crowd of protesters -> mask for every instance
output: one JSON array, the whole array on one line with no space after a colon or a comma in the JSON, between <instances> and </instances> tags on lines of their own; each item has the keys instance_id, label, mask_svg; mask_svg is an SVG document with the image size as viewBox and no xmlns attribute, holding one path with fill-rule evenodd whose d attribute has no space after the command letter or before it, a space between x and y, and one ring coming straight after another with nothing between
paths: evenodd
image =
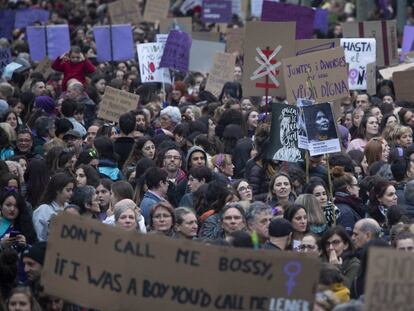
<instances>
[{"instance_id":1,"label":"crowd of protesters","mask_svg":"<svg viewBox=\"0 0 414 311\"><path fill-rule=\"evenodd\" d=\"M268 159L266 155L270 142L270 113L266 114L262 98L250 97L242 90L243 56L238 54L233 81L228 81L217 98L205 89L206 76L198 72L176 73L173 84L141 83L137 60L113 63L98 63L91 26L108 23L107 1L1 1L1 5L13 8L39 7L51 10L50 24L68 23L71 30L72 49L52 62L53 71L47 77L33 70L23 29L15 29L13 41L1 38L0 46L12 48L13 57L28 64L28 69L0 81L0 310L87 310L82 307L45 294L40 284L51 219L59 213L71 213L142 234L158 234L174 239L191 239L201 243L233 247L260 248L276 251L312 252L321 258L321 271L314 310L362 310L368 250L373 245L414 252L414 146L413 141L414 103L396 100L392 80L378 80L376 96L354 91L340 103L342 115L337 118L343 152L324 156L308 157L308 162L287 163ZM124 112L115 124L96 118L106 85L140 95L136 109ZM338 22L331 24L329 36L341 37L340 21L352 20L356 10L351 1L312 1L334 13ZM133 30L135 43L154 41L157 25L142 23ZM186 14L193 17L193 29L211 32L212 26L201 23L199 7ZM171 15L179 16L180 1L172 1ZM235 17L229 27L243 27L243 22ZM373 17L380 17L380 10L372 10Z\"/></svg>"}]
</instances>

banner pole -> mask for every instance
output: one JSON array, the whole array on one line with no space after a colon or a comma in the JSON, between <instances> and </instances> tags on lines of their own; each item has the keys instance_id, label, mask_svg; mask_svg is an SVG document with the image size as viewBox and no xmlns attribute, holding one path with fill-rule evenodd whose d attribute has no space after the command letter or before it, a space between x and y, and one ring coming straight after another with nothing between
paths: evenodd
<instances>
[{"instance_id":1,"label":"banner pole","mask_svg":"<svg viewBox=\"0 0 414 311\"><path fill-rule=\"evenodd\" d=\"M47 31L47 27L45 24L44 26L45 42L45 52L47 58L48 56L48 40Z\"/></svg>"}]
</instances>

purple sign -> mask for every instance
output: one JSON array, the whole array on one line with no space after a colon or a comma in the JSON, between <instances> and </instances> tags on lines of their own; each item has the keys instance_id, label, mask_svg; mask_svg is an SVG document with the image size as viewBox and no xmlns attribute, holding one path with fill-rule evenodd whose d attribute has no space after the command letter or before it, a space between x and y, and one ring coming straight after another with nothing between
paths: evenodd
<instances>
[{"instance_id":1,"label":"purple sign","mask_svg":"<svg viewBox=\"0 0 414 311\"><path fill-rule=\"evenodd\" d=\"M15 18L15 12L11 10L0 10L0 38L3 37L8 38L6 39L12 40L13 36L12 37L12 32L14 28Z\"/></svg>"},{"instance_id":2,"label":"purple sign","mask_svg":"<svg viewBox=\"0 0 414 311\"><path fill-rule=\"evenodd\" d=\"M41 9L25 9L21 10L16 11L14 28L24 28L28 26L30 26L37 22L44 22L48 21L49 17L49 11Z\"/></svg>"},{"instance_id":3,"label":"purple sign","mask_svg":"<svg viewBox=\"0 0 414 311\"><path fill-rule=\"evenodd\" d=\"M313 29L315 13L313 9L308 7L290 4L268 1L264 1L263 3L261 21L272 21L279 22L296 21L296 39L309 39L313 37Z\"/></svg>"},{"instance_id":4,"label":"purple sign","mask_svg":"<svg viewBox=\"0 0 414 311\"><path fill-rule=\"evenodd\" d=\"M314 23L313 25L315 30L317 30L324 34L327 34L328 32L328 10L324 9L316 8L315 12Z\"/></svg>"},{"instance_id":5,"label":"purple sign","mask_svg":"<svg viewBox=\"0 0 414 311\"><path fill-rule=\"evenodd\" d=\"M97 60L101 62L106 61L121 61L128 60L134 58L134 50L132 30L131 25L127 24L126 25L98 26L94 27L93 30L96 44L97 56ZM111 47L112 49L112 56L111 53Z\"/></svg>"},{"instance_id":6,"label":"purple sign","mask_svg":"<svg viewBox=\"0 0 414 311\"><path fill-rule=\"evenodd\" d=\"M63 54L69 51L70 47L70 43L69 30L68 25L54 25L45 27L46 26L27 27L26 32L27 37L30 51L30 55L33 61L39 61L43 60L46 55L50 59L54 59Z\"/></svg>"},{"instance_id":7,"label":"purple sign","mask_svg":"<svg viewBox=\"0 0 414 311\"><path fill-rule=\"evenodd\" d=\"M178 70L178 71L187 72L189 68L190 51L192 43L192 38L188 33L176 30L171 30L167 39L163 54L161 60L160 64L160 68L168 68Z\"/></svg>"},{"instance_id":8,"label":"purple sign","mask_svg":"<svg viewBox=\"0 0 414 311\"><path fill-rule=\"evenodd\" d=\"M231 21L232 15L232 1L228 0L203 0L202 9L202 21L209 23L227 23Z\"/></svg>"},{"instance_id":9,"label":"purple sign","mask_svg":"<svg viewBox=\"0 0 414 311\"><path fill-rule=\"evenodd\" d=\"M401 60L403 60L406 54L409 52L414 50L414 26L411 26L407 25L405 26L404 27L403 38L401 56Z\"/></svg>"}]
</instances>

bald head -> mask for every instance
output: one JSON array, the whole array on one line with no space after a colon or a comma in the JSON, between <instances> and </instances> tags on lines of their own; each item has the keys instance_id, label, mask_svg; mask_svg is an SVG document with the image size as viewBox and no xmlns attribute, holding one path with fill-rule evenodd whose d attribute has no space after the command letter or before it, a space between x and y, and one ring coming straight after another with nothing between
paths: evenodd
<instances>
[{"instance_id":1,"label":"bald head","mask_svg":"<svg viewBox=\"0 0 414 311\"><path fill-rule=\"evenodd\" d=\"M381 228L377 221L371 218L367 218L357 221L353 230L352 239L354 243L356 249L361 248L368 242L373 239L379 238L381 232Z\"/></svg>"}]
</instances>

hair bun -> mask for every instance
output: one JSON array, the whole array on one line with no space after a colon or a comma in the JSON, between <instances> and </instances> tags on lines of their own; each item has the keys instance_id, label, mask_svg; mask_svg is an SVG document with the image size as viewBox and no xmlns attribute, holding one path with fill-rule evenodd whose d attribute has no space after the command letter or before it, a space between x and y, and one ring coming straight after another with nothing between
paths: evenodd
<instances>
[{"instance_id":1,"label":"hair bun","mask_svg":"<svg viewBox=\"0 0 414 311\"><path fill-rule=\"evenodd\" d=\"M334 166L331 171L333 173L331 173L334 178L337 178L343 176L345 172L343 167L341 166Z\"/></svg>"}]
</instances>

